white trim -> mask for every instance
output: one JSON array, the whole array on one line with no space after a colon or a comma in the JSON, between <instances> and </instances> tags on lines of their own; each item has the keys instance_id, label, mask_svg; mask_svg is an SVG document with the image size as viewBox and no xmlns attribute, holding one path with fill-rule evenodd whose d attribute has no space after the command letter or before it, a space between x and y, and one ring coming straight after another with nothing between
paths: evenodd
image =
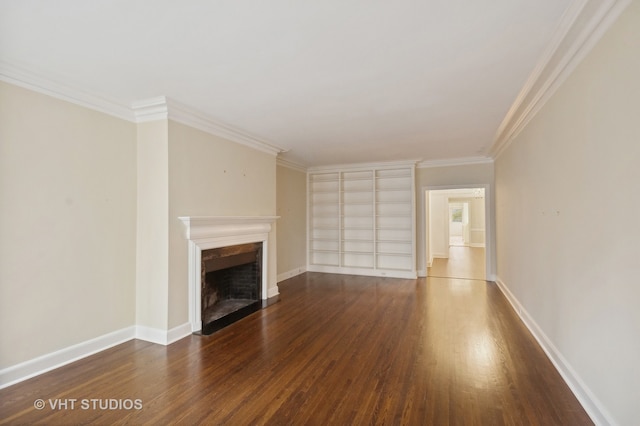
<instances>
[{"instance_id":1,"label":"white trim","mask_svg":"<svg viewBox=\"0 0 640 426\"><path fill-rule=\"evenodd\" d=\"M187 322L168 330L167 334L166 345L172 344L173 343L191 334L191 326L189 322Z\"/></svg>"},{"instance_id":2,"label":"white trim","mask_svg":"<svg viewBox=\"0 0 640 426\"><path fill-rule=\"evenodd\" d=\"M61 349L13 366L0 370L0 389L4 388L55 369L81 359L105 350L135 338L136 332L136 328L131 326Z\"/></svg>"},{"instance_id":3,"label":"white trim","mask_svg":"<svg viewBox=\"0 0 640 426\"><path fill-rule=\"evenodd\" d=\"M510 136L503 137L508 131L509 127L514 127L514 130L520 120L524 119L526 112L519 118L516 113L520 107L525 110L529 109L526 99L529 94L536 97L536 90L535 86L543 81L543 74L546 69L551 67L551 63L554 53L559 50L560 45L575 22L576 18L583 8L587 0L573 0L562 16L560 22L544 52L523 86L517 96L499 127L496 136L496 140L490 150L493 154L502 149L501 144L508 143Z\"/></svg>"},{"instance_id":4,"label":"white trim","mask_svg":"<svg viewBox=\"0 0 640 426\"><path fill-rule=\"evenodd\" d=\"M587 386L570 364L519 301L499 277L495 281L498 286L517 314L531 333L568 386L596 425L615 425L617 424L610 413Z\"/></svg>"},{"instance_id":5,"label":"white trim","mask_svg":"<svg viewBox=\"0 0 640 426\"><path fill-rule=\"evenodd\" d=\"M169 118L168 103L167 98L163 96L156 97L137 101L131 104L131 109L134 115L134 121L137 123L160 120Z\"/></svg>"},{"instance_id":6,"label":"white trim","mask_svg":"<svg viewBox=\"0 0 640 426\"><path fill-rule=\"evenodd\" d=\"M380 277L399 278L408 279L417 279L417 272L388 269L359 268L355 267L323 266L325 265L309 265L306 271L313 272L329 273L338 274L354 275Z\"/></svg>"},{"instance_id":7,"label":"white trim","mask_svg":"<svg viewBox=\"0 0 640 426\"><path fill-rule=\"evenodd\" d=\"M276 285L275 287L268 288L267 291L266 299L270 299L271 298L279 295L279 289Z\"/></svg>"},{"instance_id":8,"label":"white trim","mask_svg":"<svg viewBox=\"0 0 640 426\"><path fill-rule=\"evenodd\" d=\"M280 166L288 168L292 170L304 173L308 172L307 171L307 167L303 165L293 161L279 157L276 160L276 164Z\"/></svg>"},{"instance_id":9,"label":"white trim","mask_svg":"<svg viewBox=\"0 0 640 426\"><path fill-rule=\"evenodd\" d=\"M263 242L262 255L262 300L279 295L278 287L269 287L268 265L269 261L269 234L275 221L280 216L200 216L198 217L178 217L185 224L185 235L188 242L188 268L189 310L189 322L192 332L200 331L202 326L201 317L201 256L202 250L217 248L233 245L258 242Z\"/></svg>"},{"instance_id":10,"label":"white trim","mask_svg":"<svg viewBox=\"0 0 640 426\"><path fill-rule=\"evenodd\" d=\"M271 224L281 216L191 216L189 217L178 217L185 224L185 235L187 239L195 240L207 238L216 238L252 234L256 233L260 234L271 231Z\"/></svg>"},{"instance_id":11,"label":"white trim","mask_svg":"<svg viewBox=\"0 0 640 426\"><path fill-rule=\"evenodd\" d=\"M305 273L307 271L306 267L302 266L304 267L299 267L283 273L277 275L277 282L279 283L283 281Z\"/></svg>"},{"instance_id":12,"label":"white trim","mask_svg":"<svg viewBox=\"0 0 640 426\"><path fill-rule=\"evenodd\" d=\"M197 110L191 108L183 104L163 96L156 97L137 101L131 104L131 108L134 113L136 123L158 120L169 119L186 125L208 133L269 154L274 156L287 151L287 150L247 132L236 128L228 124L214 119Z\"/></svg>"},{"instance_id":13,"label":"white trim","mask_svg":"<svg viewBox=\"0 0 640 426\"><path fill-rule=\"evenodd\" d=\"M433 160L421 161L417 163L416 167L420 169L441 167L460 166L472 165L479 164L490 164L494 162L493 158L489 157L465 157L461 158L443 159L437 160Z\"/></svg>"},{"instance_id":14,"label":"white trim","mask_svg":"<svg viewBox=\"0 0 640 426\"><path fill-rule=\"evenodd\" d=\"M56 82L35 72L25 70L5 62L0 61L0 80L21 87L87 108L129 121L134 121L134 114L128 106L117 102L104 96L94 94Z\"/></svg>"},{"instance_id":15,"label":"white trim","mask_svg":"<svg viewBox=\"0 0 640 426\"><path fill-rule=\"evenodd\" d=\"M141 340L162 345L166 345L167 335L167 331L165 330L138 325L135 328L135 338Z\"/></svg>"},{"instance_id":16,"label":"white trim","mask_svg":"<svg viewBox=\"0 0 640 426\"><path fill-rule=\"evenodd\" d=\"M415 158L415 160L392 161L386 162L379 162L359 163L335 165L319 166L309 167L306 172L331 172L354 171L364 170L379 169L402 167L414 167L419 160Z\"/></svg>"},{"instance_id":17,"label":"white trim","mask_svg":"<svg viewBox=\"0 0 640 426\"><path fill-rule=\"evenodd\" d=\"M500 125L493 145L489 151L492 158L497 159L515 138L544 105L593 47L624 9L630 4L632 0L575 0L565 12L548 48L542 56L540 61L533 71Z\"/></svg>"},{"instance_id":18,"label":"white trim","mask_svg":"<svg viewBox=\"0 0 640 426\"><path fill-rule=\"evenodd\" d=\"M168 330L159 329L138 325L135 329L135 338L153 343L164 345L166 346L191 334L191 324L188 322Z\"/></svg>"},{"instance_id":19,"label":"white trim","mask_svg":"<svg viewBox=\"0 0 640 426\"><path fill-rule=\"evenodd\" d=\"M486 246L486 244L484 243L469 243L468 246L472 248L485 248Z\"/></svg>"},{"instance_id":20,"label":"white trim","mask_svg":"<svg viewBox=\"0 0 640 426\"><path fill-rule=\"evenodd\" d=\"M217 136L274 156L287 151L287 149L278 146L271 142L237 128L231 125L212 118L183 104L177 102L168 98L167 100L169 119L192 127L213 135Z\"/></svg>"},{"instance_id":21,"label":"white trim","mask_svg":"<svg viewBox=\"0 0 640 426\"><path fill-rule=\"evenodd\" d=\"M183 104L162 96L137 101L128 106L105 96L92 93L54 81L35 72L26 70L5 62L0 62L0 80L15 85L40 93L132 122L138 123L163 119L170 119L231 141L275 156L287 150L261 138L210 117Z\"/></svg>"}]
</instances>

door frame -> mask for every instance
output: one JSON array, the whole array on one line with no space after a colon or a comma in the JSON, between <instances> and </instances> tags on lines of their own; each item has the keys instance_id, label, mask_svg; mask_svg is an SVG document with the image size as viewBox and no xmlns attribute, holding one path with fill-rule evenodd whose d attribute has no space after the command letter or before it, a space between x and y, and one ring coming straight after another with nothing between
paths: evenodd
<instances>
[{"instance_id":1,"label":"door frame","mask_svg":"<svg viewBox=\"0 0 640 426\"><path fill-rule=\"evenodd\" d=\"M495 221L494 216L494 203L492 185L488 184L463 184L461 185L441 185L433 186L429 185L421 187L420 194L421 203L420 206L420 219L424 228L424 232L420 235L421 243L425 249L423 253L425 268L420 270L420 276L427 276L427 250L428 244L427 237L429 230L426 220L427 211L426 206L426 196L428 191L456 189L472 189L483 188L485 193L485 279L488 281L496 281L495 264L495 238L494 225Z\"/></svg>"}]
</instances>

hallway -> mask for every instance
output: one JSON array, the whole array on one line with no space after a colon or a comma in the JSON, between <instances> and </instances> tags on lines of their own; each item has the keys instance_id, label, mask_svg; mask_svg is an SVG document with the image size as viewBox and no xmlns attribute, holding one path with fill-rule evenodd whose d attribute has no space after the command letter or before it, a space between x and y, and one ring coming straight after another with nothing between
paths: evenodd
<instances>
[{"instance_id":1,"label":"hallway","mask_svg":"<svg viewBox=\"0 0 640 426\"><path fill-rule=\"evenodd\" d=\"M453 245L449 247L449 258L434 258L432 267L428 268L428 277L456 278L460 279L485 280L486 275L485 270L485 249L478 247L471 247L459 245Z\"/></svg>"}]
</instances>

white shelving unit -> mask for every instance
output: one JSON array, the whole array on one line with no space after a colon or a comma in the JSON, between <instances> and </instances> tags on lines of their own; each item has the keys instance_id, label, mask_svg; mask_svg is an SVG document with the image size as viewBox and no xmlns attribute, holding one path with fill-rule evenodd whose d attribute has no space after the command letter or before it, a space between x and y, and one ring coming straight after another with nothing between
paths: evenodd
<instances>
[{"instance_id":1,"label":"white shelving unit","mask_svg":"<svg viewBox=\"0 0 640 426\"><path fill-rule=\"evenodd\" d=\"M309 263L320 266L340 266L340 255L339 251L340 241L340 207L339 190L340 184L339 173L320 173L309 177L309 202L310 206L309 227Z\"/></svg>"},{"instance_id":2,"label":"white shelving unit","mask_svg":"<svg viewBox=\"0 0 640 426\"><path fill-rule=\"evenodd\" d=\"M415 188L414 165L396 164L394 165L351 168L339 170L315 170L308 173L309 209L308 270L312 271L409 278L416 278L415 257Z\"/></svg>"},{"instance_id":3,"label":"white shelving unit","mask_svg":"<svg viewBox=\"0 0 640 426\"><path fill-rule=\"evenodd\" d=\"M372 171L345 171L340 173L341 181L341 189L340 193L341 203L341 266L347 268L365 268L370 269L374 268L375 259L373 254L374 248L374 235L373 231L374 215L374 202L373 198L374 178Z\"/></svg>"},{"instance_id":4,"label":"white shelving unit","mask_svg":"<svg viewBox=\"0 0 640 426\"><path fill-rule=\"evenodd\" d=\"M415 210L414 203L414 169L399 169L379 170L375 171L376 179L375 197L376 201L376 268L383 270L411 271L415 274L415 239L414 214Z\"/></svg>"}]
</instances>

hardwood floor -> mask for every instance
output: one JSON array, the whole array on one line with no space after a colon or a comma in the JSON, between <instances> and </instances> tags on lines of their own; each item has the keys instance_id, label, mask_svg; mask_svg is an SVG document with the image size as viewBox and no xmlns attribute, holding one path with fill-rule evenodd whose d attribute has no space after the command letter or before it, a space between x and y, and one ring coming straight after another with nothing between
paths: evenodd
<instances>
[{"instance_id":1,"label":"hardwood floor","mask_svg":"<svg viewBox=\"0 0 640 426\"><path fill-rule=\"evenodd\" d=\"M437 258L433 259L432 267L428 268L428 276L432 277L451 278L458 278L484 280L486 276L485 271L485 249L477 247L459 246L449 246L449 258Z\"/></svg>"},{"instance_id":2,"label":"hardwood floor","mask_svg":"<svg viewBox=\"0 0 640 426\"><path fill-rule=\"evenodd\" d=\"M495 285L481 281L432 278L412 280L307 273L279 284L282 300L210 336L189 336L167 347L134 340L0 391L0 423L18 424L35 423L164 424L168 423L246 425L359 425L364 424L419 425L584 425L592 422ZM108 400L131 405L137 398L141 409L108 409ZM52 409L51 403L67 399L66 409ZM43 399L45 407L39 411L33 407L36 399ZM76 399L74 410L70 408L70 399Z\"/></svg>"}]
</instances>

